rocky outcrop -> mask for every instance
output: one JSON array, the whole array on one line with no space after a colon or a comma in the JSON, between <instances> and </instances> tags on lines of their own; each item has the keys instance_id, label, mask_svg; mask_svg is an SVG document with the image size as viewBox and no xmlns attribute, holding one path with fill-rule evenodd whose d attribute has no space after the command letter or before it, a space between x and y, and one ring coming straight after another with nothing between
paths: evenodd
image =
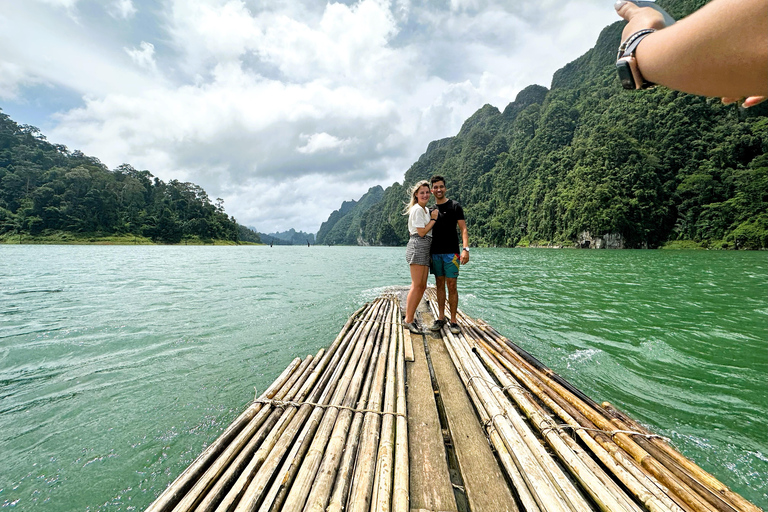
<instances>
[{"instance_id":1,"label":"rocky outcrop","mask_svg":"<svg viewBox=\"0 0 768 512\"><path fill-rule=\"evenodd\" d=\"M593 249L621 249L625 248L624 240L621 234L617 233L610 233L598 236L594 236L588 231L584 231L579 234L577 241L577 246L580 248Z\"/></svg>"}]
</instances>

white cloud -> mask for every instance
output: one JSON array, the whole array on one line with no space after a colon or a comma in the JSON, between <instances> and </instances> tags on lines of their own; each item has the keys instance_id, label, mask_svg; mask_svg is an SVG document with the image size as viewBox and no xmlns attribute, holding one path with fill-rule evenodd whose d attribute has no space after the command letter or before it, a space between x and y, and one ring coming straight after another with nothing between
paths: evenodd
<instances>
[{"instance_id":1,"label":"white cloud","mask_svg":"<svg viewBox=\"0 0 768 512\"><path fill-rule=\"evenodd\" d=\"M137 10L132 1L133 0L116 0L109 6L108 11L110 15L118 19L122 19L126 20L132 18L137 12Z\"/></svg>"},{"instance_id":2,"label":"white cloud","mask_svg":"<svg viewBox=\"0 0 768 512\"><path fill-rule=\"evenodd\" d=\"M140 67L155 71L156 69L156 65L154 55L154 45L143 40L140 45L140 49L133 49L125 48L125 50L134 62Z\"/></svg>"},{"instance_id":3,"label":"white cloud","mask_svg":"<svg viewBox=\"0 0 768 512\"><path fill-rule=\"evenodd\" d=\"M304 134L300 134L300 138L306 141L306 145L295 148L299 153L308 154L336 149L338 149L343 152L344 148L352 142L352 139L340 139L334 136L324 132L308 135Z\"/></svg>"},{"instance_id":4,"label":"white cloud","mask_svg":"<svg viewBox=\"0 0 768 512\"><path fill-rule=\"evenodd\" d=\"M72 10L79 1L80 0L36 0L39 2L45 4L51 5L55 7L59 7L68 10Z\"/></svg>"},{"instance_id":5,"label":"white cloud","mask_svg":"<svg viewBox=\"0 0 768 512\"><path fill-rule=\"evenodd\" d=\"M103 44L95 44L90 27L82 27L81 22L69 17L63 17L57 12L36 3L11 2L4 5L0 15L0 53L6 61L21 67L23 76L28 82L48 84L52 87L60 87L88 97L103 97L109 94L136 94L154 86L157 77L148 77L126 65L130 60L119 44L113 48Z\"/></svg>"},{"instance_id":6,"label":"white cloud","mask_svg":"<svg viewBox=\"0 0 768 512\"><path fill-rule=\"evenodd\" d=\"M112 168L124 162L149 171L164 180L178 179L203 185L211 197L224 197L227 211L240 221L266 231L294 228L313 232L343 200L358 199L370 186L398 181L431 141L456 134L465 119L487 102L503 109L522 88L533 83L548 85L554 71L592 46L601 28L613 20L612 8L600 0L523 0L513 3L496 0L455 0L448 2L413 2L409 0L361 0L351 4L302 0L164 0L161 9L149 8L148 0L110 0L108 10L113 16L111 27L82 7L78 19L61 16L59 9L77 10L77 0L38 0L34 2L10 2L0 13L0 98L23 102L27 85L36 83L77 93L83 102L51 115L56 127L46 133L49 139L98 157ZM149 13L161 16L152 26L141 26L153 17ZM130 34L124 28L124 20L132 17ZM309 205L296 215L300 201Z\"/></svg>"},{"instance_id":7,"label":"white cloud","mask_svg":"<svg viewBox=\"0 0 768 512\"><path fill-rule=\"evenodd\" d=\"M20 90L23 86L32 84L36 81L28 75L23 67L15 63L0 61L0 99L5 100L14 100L18 98Z\"/></svg>"}]
</instances>

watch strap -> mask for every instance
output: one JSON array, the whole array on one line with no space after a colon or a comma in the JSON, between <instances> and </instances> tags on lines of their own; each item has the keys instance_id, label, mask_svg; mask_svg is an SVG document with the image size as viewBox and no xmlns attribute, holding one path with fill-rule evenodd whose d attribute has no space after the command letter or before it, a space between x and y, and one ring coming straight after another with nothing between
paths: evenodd
<instances>
[{"instance_id":1,"label":"watch strap","mask_svg":"<svg viewBox=\"0 0 768 512\"><path fill-rule=\"evenodd\" d=\"M649 28L647 29L643 29L632 34L626 40L622 42L618 50L617 60L623 57L633 56L636 48L645 37L655 32L657 30Z\"/></svg>"},{"instance_id":2,"label":"watch strap","mask_svg":"<svg viewBox=\"0 0 768 512\"><path fill-rule=\"evenodd\" d=\"M635 89L647 89L656 85L656 84L645 79L639 69L635 57L636 48L643 39L657 30L649 28L634 33L623 42L621 44L618 51L617 60L617 66L619 61L627 61L633 75L635 84ZM625 83L624 88L628 87Z\"/></svg>"}]
</instances>

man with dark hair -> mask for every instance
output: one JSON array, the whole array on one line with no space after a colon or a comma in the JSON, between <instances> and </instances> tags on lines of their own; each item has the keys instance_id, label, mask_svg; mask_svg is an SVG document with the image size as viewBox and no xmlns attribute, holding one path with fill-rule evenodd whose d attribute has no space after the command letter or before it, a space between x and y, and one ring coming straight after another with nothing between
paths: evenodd
<instances>
[{"instance_id":1,"label":"man with dark hair","mask_svg":"<svg viewBox=\"0 0 768 512\"><path fill-rule=\"evenodd\" d=\"M430 329L438 332L446 322L445 317L446 287L448 291L448 301L450 312L449 330L456 335L460 332L456 317L458 304L457 278L460 266L469 262L469 246L468 233L462 207L459 203L446 197L446 186L444 177L436 175L430 179L432 193L436 201L436 207L439 211L438 218L432 230L433 236L431 250L431 273L435 276L438 305L438 317ZM461 232L463 245L460 250L457 232L457 225Z\"/></svg>"}]
</instances>

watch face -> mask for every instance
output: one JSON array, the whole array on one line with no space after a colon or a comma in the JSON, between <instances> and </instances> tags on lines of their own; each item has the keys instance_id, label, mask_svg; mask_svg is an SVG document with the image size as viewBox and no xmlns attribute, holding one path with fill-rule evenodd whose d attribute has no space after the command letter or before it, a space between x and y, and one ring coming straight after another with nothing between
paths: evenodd
<instances>
[{"instance_id":1,"label":"watch face","mask_svg":"<svg viewBox=\"0 0 768 512\"><path fill-rule=\"evenodd\" d=\"M616 66L619 78L624 89L635 89L636 86L629 61L629 58L623 58L616 61Z\"/></svg>"}]
</instances>

